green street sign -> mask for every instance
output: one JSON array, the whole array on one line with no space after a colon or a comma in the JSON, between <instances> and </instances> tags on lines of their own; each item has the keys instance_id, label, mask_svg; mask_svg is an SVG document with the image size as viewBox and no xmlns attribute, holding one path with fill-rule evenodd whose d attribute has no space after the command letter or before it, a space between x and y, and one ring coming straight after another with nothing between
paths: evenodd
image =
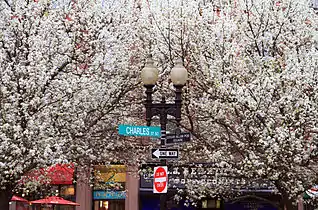
<instances>
[{"instance_id":1,"label":"green street sign","mask_svg":"<svg viewBox=\"0 0 318 210\"><path fill-rule=\"evenodd\" d=\"M144 136L156 138L160 138L161 134L161 130L159 126L143 126L125 125L122 124L118 126L119 135L130 136Z\"/></svg>"}]
</instances>

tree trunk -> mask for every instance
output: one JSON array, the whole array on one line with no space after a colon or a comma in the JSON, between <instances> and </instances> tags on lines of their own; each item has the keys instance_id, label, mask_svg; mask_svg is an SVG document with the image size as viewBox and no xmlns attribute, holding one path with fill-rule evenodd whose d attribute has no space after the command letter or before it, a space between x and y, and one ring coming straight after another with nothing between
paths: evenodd
<instances>
[{"instance_id":1,"label":"tree trunk","mask_svg":"<svg viewBox=\"0 0 318 210\"><path fill-rule=\"evenodd\" d=\"M287 198L283 198L282 203L284 207L283 209L286 210L297 210L298 208L297 203L296 205L296 200L292 200Z\"/></svg>"},{"instance_id":2,"label":"tree trunk","mask_svg":"<svg viewBox=\"0 0 318 210\"><path fill-rule=\"evenodd\" d=\"M277 180L276 180L274 184L279 191L281 195L280 205L281 209L286 210L298 210L297 199L297 197L292 197L291 199L288 193L287 193L288 191L284 186L281 181Z\"/></svg>"},{"instance_id":3,"label":"tree trunk","mask_svg":"<svg viewBox=\"0 0 318 210\"><path fill-rule=\"evenodd\" d=\"M11 190L7 189L3 190L1 190L0 193L0 209L3 210L9 210L9 203L11 199L12 195L12 194Z\"/></svg>"}]
</instances>

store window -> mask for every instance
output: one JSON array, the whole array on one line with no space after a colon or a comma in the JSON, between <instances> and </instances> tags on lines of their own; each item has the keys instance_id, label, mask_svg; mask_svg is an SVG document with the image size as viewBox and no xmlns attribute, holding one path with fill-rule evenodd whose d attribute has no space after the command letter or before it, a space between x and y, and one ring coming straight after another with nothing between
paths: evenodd
<instances>
[{"instance_id":1,"label":"store window","mask_svg":"<svg viewBox=\"0 0 318 210\"><path fill-rule=\"evenodd\" d=\"M106 166L100 165L95 167L94 176L95 180L94 185L93 197L94 201L94 210L125 210L125 202L126 194L125 190L126 176L126 169L124 165L110 165Z\"/></svg>"},{"instance_id":2,"label":"store window","mask_svg":"<svg viewBox=\"0 0 318 210\"><path fill-rule=\"evenodd\" d=\"M109 200L105 201L94 201L94 210L124 210L125 208L125 200Z\"/></svg>"},{"instance_id":3,"label":"store window","mask_svg":"<svg viewBox=\"0 0 318 210\"><path fill-rule=\"evenodd\" d=\"M29 208L29 204L28 203L20 202L16 202L16 210L28 210Z\"/></svg>"},{"instance_id":4,"label":"store window","mask_svg":"<svg viewBox=\"0 0 318 210\"><path fill-rule=\"evenodd\" d=\"M61 186L60 189L60 195L63 196L67 196L65 197L70 196L74 196L75 194L75 189L74 185L63 185L65 186Z\"/></svg>"},{"instance_id":5,"label":"store window","mask_svg":"<svg viewBox=\"0 0 318 210\"><path fill-rule=\"evenodd\" d=\"M95 177L94 190L113 190L118 191L125 190L126 174L126 169L124 165L113 165L105 166L101 165L103 166L95 166L94 177Z\"/></svg>"},{"instance_id":6,"label":"store window","mask_svg":"<svg viewBox=\"0 0 318 210\"><path fill-rule=\"evenodd\" d=\"M212 209L210 210L214 209L212 210L217 209L221 209L221 200L219 199L208 199L206 200L202 200L202 209Z\"/></svg>"},{"instance_id":7,"label":"store window","mask_svg":"<svg viewBox=\"0 0 318 210\"><path fill-rule=\"evenodd\" d=\"M73 185L48 185L46 189L42 189L42 193L41 191L42 197L51 196L59 196L65 199L75 201L75 186Z\"/></svg>"}]
</instances>

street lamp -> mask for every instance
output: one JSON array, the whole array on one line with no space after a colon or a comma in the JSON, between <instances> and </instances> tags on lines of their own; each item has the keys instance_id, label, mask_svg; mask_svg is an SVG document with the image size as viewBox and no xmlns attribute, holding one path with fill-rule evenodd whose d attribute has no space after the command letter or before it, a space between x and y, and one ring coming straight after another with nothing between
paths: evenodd
<instances>
[{"instance_id":1,"label":"street lamp","mask_svg":"<svg viewBox=\"0 0 318 210\"><path fill-rule=\"evenodd\" d=\"M175 66L172 68L170 77L172 81L175 88L175 103L166 103L165 97L162 97L161 102L157 103L153 103L152 96L154 87L158 78L158 70L155 66L151 56L149 56L145 66L142 70L141 75L142 81L146 89L146 102L145 100L146 116L147 126L151 126L151 121L153 116L160 116L161 136L161 147L165 147L166 143L166 134L167 116L170 115L174 117L177 123L177 126L179 126L181 119L181 113L182 99L181 95L182 93L182 89L186 82L188 77L187 71L183 65L181 59L178 59ZM166 206L167 194L160 194L160 210L166 210ZM160 161L162 165L166 165L166 159L161 159Z\"/></svg>"}]
</instances>

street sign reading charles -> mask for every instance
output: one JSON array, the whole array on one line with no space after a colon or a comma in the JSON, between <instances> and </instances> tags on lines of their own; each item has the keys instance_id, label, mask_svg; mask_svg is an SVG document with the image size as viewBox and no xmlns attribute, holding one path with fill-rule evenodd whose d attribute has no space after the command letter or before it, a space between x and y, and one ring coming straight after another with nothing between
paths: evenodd
<instances>
[{"instance_id":1,"label":"street sign reading charles","mask_svg":"<svg viewBox=\"0 0 318 210\"><path fill-rule=\"evenodd\" d=\"M168 170L167 166L161 166L157 167L154 167L154 178L153 193L167 193L168 183Z\"/></svg>"},{"instance_id":2,"label":"street sign reading charles","mask_svg":"<svg viewBox=\"0 0 318 210\"><path fill-rule=\"evenodd\" d=\"M145 136L149 137L160 138L161 134L161 128L158 126L143 126L125 125L122 124L118 126L119 135L130 136Z\"/></svg>"},{"instance_id":3,"label":"street sign reading charles","mask_svg":"<svg viewBox=\"0 0 318 210\"><path fill-rule=\"evenodd\" d=\"M152 149L152 158L167 159L177 159L179 154L179 153L178 149L169 149L161 148L159 149Z\"/></svg>"}]
</instances>

